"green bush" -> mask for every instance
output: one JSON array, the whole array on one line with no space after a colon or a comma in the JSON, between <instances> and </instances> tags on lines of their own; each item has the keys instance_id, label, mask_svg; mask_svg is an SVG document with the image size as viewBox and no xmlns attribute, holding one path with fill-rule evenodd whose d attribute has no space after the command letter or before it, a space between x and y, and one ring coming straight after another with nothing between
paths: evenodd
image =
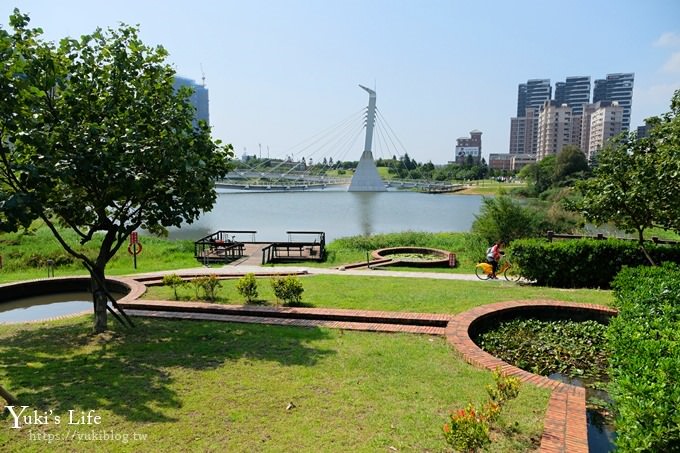
<instances>
[{"instance_id":1,"label":"green bush","mask_svg":"<svg viewBox=\"0 0 680 453\"><path fill-rule=\"evenodd\" d=\"M253 273L248 273L240 278L237 283L236 288L240 295L244 297L247 303L252 303L256 300L258 296L257 281Z\"/></svg>"},{"instance_id":2,"label":"green bush","mask_svg":"<svg viewBox=\"0 0 680 453\"><path fill-rule=\"evenodd\" d=\"M272 277L271 281L271 285L275 295L278 300L283 302L285 306L300 306L302 303L301 297L304 289L299 278L293 275L289 275L284 277Z\"/></svg>"},{"instance_id":3,"label":"green bush","mask_svg":"<svg viewBox=\"0 0 680 453\"><path fill-rule=\"evenodd\" d=\"M605 240L584 239L548 242L544 239L526 239L515 241L511 244L509 251L513 264L519 266L522 276L541 285L556 287L573 288L589 287L594 288L609 288L614 276L625 266L640 266L648 263L637 242L611 239ZM680 262L680 248L654 244L645 246L647 250L657 263L669 261Z\"/></svg>"},{"instance_id":4,"label":"green bush","mask_svg":"<svg viewBox=\"0 0 680 453\"><path fill-rule=\"evenodd\" d=\"M163 285L172 287L174 294L175 300L178 300L178 294L177 292L178 288L186 284L186 283L179 275L172 273L174 274L168 274L164 275L162 281Z\"/></svg>"},{"instance_id":5,"label":"green bush","mask_svg":"<svg viewBox=\"0 0 680 453\"><path fill-rule=\"evenodd\" d=\"M677 381L680 374L680 267L672 263L659 267L645 267L624 269L613 282L619 315L611 321L607 334L611 355L610 361L611 375L610 394L615 404L616 412L617 447L621 451L667 452L680 450L680 386Z\"/></svg>"},{"instance_id":6,"label":"green bush","mask_svg":"<svg viewBox=\"0 0 680 453\"><path fill-rule=\"evenodd\" d=\"M500 196L498 197L485 197L480 210L480 214L475 216L475 220L472 225L472 232L477 234L484 238L487 243L491 244L499 240L508 243L518 238L531 237L537 235L535 218L529 209L512 200L509 196Z\"/></svg>"},{"instance_id":7,"label":"green bush","mask_svg":"<svg viewBox=\"0 0 680 453\"><path fill-rule=\"evenodd\" d=\"M216 301L217 297L217 289L222 286L216 275L212 274L207 276L202 276L195 278L192 282L195 288L197 297L198 298L199 289L201 289L206 300L212 302Z\"/></svg>"}]
</instances>

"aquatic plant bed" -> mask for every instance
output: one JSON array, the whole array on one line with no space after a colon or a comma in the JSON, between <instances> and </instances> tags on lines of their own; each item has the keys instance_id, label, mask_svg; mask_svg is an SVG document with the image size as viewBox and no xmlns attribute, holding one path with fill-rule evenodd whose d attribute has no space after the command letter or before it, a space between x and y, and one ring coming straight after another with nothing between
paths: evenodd
<instances>
[{"instance_id":1,"label":"aquatic plant bed","mask_svg":"<svg viewBox=\"0 0 680 453\"><path fill-rule=\"evenodd\" d=\"M500 323L497 327L478 335L475 341L484 350L497 357L520 368L545 376L558 373L574 378L591 381L607 380L608 359L605 349L606 325L593 320L578 321L564 320L549 321L530 318L520 318Z\"/></svg>"},{"instance_id":2,"label":"aquatic plant bed","mask_svg":"<svg viewBox=\"0 0 680 453\"><path fill-rule=\"evenodd\" d=\"M82 317L48 324L0 328L0 381L28 406L62 416L62 423L9 430L9 418L0 419L0 451L13 452L71 451L360 451L443 451L446 447L441 428L450 410L486 398L485 386L492 383L491 373L473 368L454 356L443 338L419 335L367 333L318 328L306 328L137 318L137 329L124 329L111 322L112 333L91 337L91 318ZM526 384L500 417L504 429L494 433L494 451L515 452L537 448L549 392ZM69 427L65 422L69 410L95 412L101 419L99 426ZM117 436L117 440L95 441L65 434L94 432Z\"/></svg>"}]
</instances>

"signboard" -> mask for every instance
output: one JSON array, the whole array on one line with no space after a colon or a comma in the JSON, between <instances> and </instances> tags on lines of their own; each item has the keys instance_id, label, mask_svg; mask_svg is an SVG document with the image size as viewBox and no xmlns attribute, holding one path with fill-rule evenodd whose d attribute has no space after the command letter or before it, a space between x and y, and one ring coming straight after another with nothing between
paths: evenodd
<instances>
[{"instance_id":1,"label":"signboard","mask_svg":"<svg viewBox=\"0 0 680 453\"><path fill-rule=\"evenodd\" d=\"M456 155L460 157L463 156L469 156L478 157L480 154L480 148L478 147L467 147L459 146L457 147L456 148Z\"/></svg>"},{"instance_id":2,"label":"signboard","mask_svg":"<svg viewBox=\"0 0 680 453\"><path fill-rule=\"evenodd\" d=\"M137 244L138 242L138 234L136 231L130 233L130 244Z\"/></svg>"}]
</instances>

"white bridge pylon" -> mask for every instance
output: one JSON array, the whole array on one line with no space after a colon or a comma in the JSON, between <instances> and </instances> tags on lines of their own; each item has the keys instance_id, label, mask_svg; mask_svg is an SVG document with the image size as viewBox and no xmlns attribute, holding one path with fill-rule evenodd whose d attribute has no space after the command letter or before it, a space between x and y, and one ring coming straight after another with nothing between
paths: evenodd
<instances>
[{"instance_id":1,"label":"white bridge pylon","mask_svg":"<svg viewBox=\"0 0 680 453\"><path fill-rule=\"evenodd\" d=\"M375 123L376 101L376 92L359 84L359 87L369 93L369 102L366 117L366 132L364 149L348 189L349 192L379 192L386 191L386 187L379 174L372 153L372 147L373 131Z\"/></svg>"}]
</instances>

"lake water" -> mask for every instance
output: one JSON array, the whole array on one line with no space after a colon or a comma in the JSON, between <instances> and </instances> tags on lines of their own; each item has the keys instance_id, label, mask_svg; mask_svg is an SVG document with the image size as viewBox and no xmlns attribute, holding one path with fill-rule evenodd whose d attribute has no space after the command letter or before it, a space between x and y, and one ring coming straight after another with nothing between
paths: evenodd
<instances>
[{"instance_id":1,"label":"lake water","mask_svg":"<svg viewBox=\"0 0 680 453\"><path fill-rule=\"evenodd\" d=\"M341 237L405 231L441 232L446 231L460 232L469 230L481 205L482 196L473 195L433 194L399 191L372 193L351 192L327 189L328 190L296 192L221 192L212 211L203 215L198 221L178 229L170 229L170 238L195 240L219 230L257 230L255 241L288 241L287 231L324 231L328 241ZM252 240L250 234L236 237L243 242Z\"/></svg>"},{"instance_id":2,"label":"lake water","mask_svg":"<svg viewBox=\"0 0 680 453\"><path fill-rule=\"evenodd\" d=\"M0 303L0 324L31 321L67 315L93 309L92 296L90 292L65 292L42 296L28 297Z\"/></svg>"}]
</instances>

